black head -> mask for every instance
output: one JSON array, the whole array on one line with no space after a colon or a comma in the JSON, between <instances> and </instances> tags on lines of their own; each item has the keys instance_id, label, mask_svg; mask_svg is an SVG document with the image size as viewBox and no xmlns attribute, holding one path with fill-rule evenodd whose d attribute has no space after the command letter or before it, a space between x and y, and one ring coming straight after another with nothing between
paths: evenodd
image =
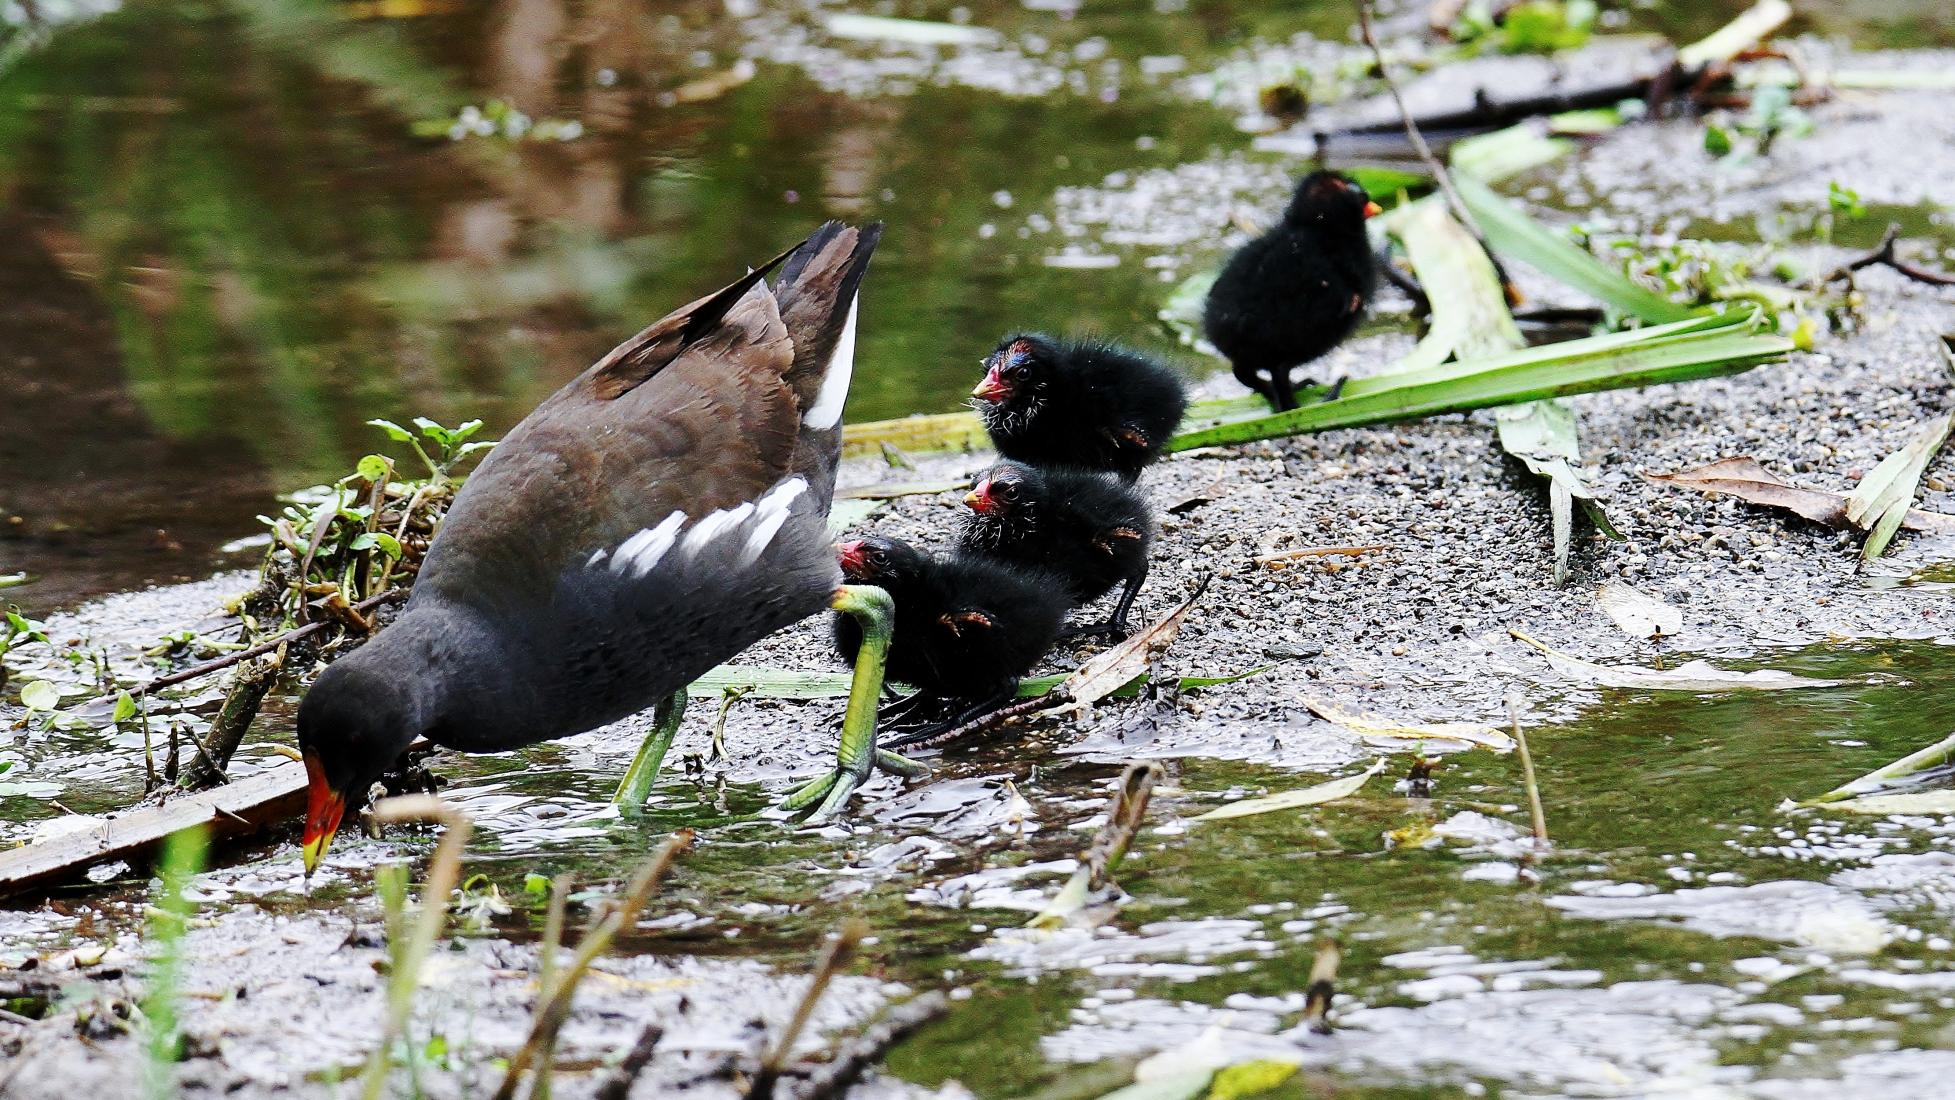
<instances>
[{"instance_id":1,"label":"black head","mask_svg":"<svg viewBox=\"0 0 1955 1100\"><path fill-rule=\"evenodd\" d=\"M912 583L922 576L928 567L928 558L912 545L899 539L877 536L863 538L839 543L837 550L845 581L854 584L870 584L887 588Z\"/></svg>"},{"instance_id":2,"label":"black head","mask_svg":"<svg viewBox=\"0 0 1955 1100\"><path fill-rule=\"evenodd\" d=\"M1294 224L1321 223L1355 228L1361 226L1364 220L1381 211L1362 187L1341 173L1320 170L1305 176L1298 185L1285 215L1285 221Z\"/></svg>"},{"instance_id":3,"label":"black head","mask_svg":"<svg viewBox=\"0 0 1955 1100\"><path fill-rule=\"evenodd\" d=\"M347 812L361 809L375 780L394 763L420 732L417 703L398 676L389 672L384 662L370 659L378 655L378 640L325 669L301 703L297 720L298 739L309 777L309 802L304 834L304 854L308 875L316 865Z\"/></svg>"},{"instance_id":4,"label":"black head","mask_svg":"<svg viewBox=\"0 0 1955 1100\"><path fill-rule=\"evenodd\" d=\"M1060 344L1040 334L1015 334L1005 337L985 361L986 375L971 395L983 404L1011 406L1020 405L1036 400L1043 392L1056 370L1062 369L1066 353Z\"/></svg>"},{"instance_id":5,"label":"black head","mask_svg":"<svg viewBox=\"0 0 1955 1100\"><path fill-rule=\"evenodd\" d=\"M1002 522L1027 518L1029 514L1045 496L1045 478L1037 468L1015 461L1004 461L981 475L973 489L965 498L966 505L979 516Z\"/></svg>"}]
</instances>

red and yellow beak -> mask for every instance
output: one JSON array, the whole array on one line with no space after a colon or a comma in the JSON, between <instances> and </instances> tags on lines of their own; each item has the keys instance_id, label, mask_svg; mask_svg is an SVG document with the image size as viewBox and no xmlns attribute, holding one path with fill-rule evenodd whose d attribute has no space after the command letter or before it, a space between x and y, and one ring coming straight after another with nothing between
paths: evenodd
<instances>
[{"instance_id":1,"label":"red and yellow beak","mask_svg":"<svg viewBox=\"0 0 1955 1100\"><path fill-rule=\"evenodd\" d=\"M979 483L964 499L965 504L974 511L983 514L988 514L999 510L999 502L992 494L992 481L987 478Z\"/></svg>"},{"instance_id":2,"label":"red and yellow beak","mask_svg":"<svg viewBox=\"0 0 1955 1100\"><path fill-rule=\"evenodd\" d=\"M1383 208L1375 201L1367 201L1363 211L1364 217L1368 219L1377 215L1383 212Z\"/></svg>"},{"instance_id":3,"label":"red and yellow beak","mask_svg":"<svg viewBox=\"0 0 1955 1100\"><path fill-rule=\"evenodd\" d=\"M1010 393L1010 386L1002 379L997 365L990 367L983 379L972 391L972 396L987 402L995 403L1006 399Z\"/></svg>"},{"instance_id":4,"label":"red and yellow beak","mask_svg":"<svg viewBox=\"0 0 1955 1100\"><path fill-rule=\"evenodd\" d=\"M344 796L333 790L325 777L325 772L316 755L309 752L303 756L308 773L308 808L303 837L303 856L306 875L310 876L323 856L339 826L346 807Z\"/></svg>"},{"instance_id":5,"label":"red and yellow beak","mask_svg":"<svg viewBox=\"0 0 1955 1100\"><path fill-rule=\"evenodd\" d=\"M845 573L858 573L865 567L864 544L862 540L852 540L838 544L837 549L838 558Z\"/></svg>"}]
</instances>

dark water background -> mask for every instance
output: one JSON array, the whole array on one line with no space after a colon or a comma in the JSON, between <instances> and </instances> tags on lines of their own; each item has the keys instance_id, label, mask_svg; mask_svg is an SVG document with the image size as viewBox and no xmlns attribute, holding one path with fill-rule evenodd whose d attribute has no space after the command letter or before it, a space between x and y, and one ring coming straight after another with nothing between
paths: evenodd
<instances>
[{"instance_id":1,"label":"dark water background","mask_svg":"<svg viewBox=\"0 0 1955 1100\"><path fill-rule=\"evenodd\" d=\"M866 307L852 420L955 407L979 355L1012 326L1094 330L1165 349L1153 316L1165 288L1135 263L1100 271L1051 268L1009 230L1060 187L1248 146L1226 111L1188 103L1141 82L1019 96L949 86L849 95L826 91L800 67L760 62L749 81L701 102L672 102L675 93L736 63L741 37L720 0L405 2L390 9L307 0L137 1L89 19L68 2L33 6L47 25L0 28L0 573L35 576L7 597L40 612L101 592L208 573L222 543L251 532L274 493L336 477L384 440L362 422L373 417L483 418L497 432L622 337L799 236L822 218L882 219L890 225ZM1347 37L1351 10L1338 0L1283 6L1223 0L1164 5L1088 3L1069 13L980 0L959 6L976 25L1046 37L1057 55L1098 37L1115 57L1179 57L1195 72L1256 38ZM1955 23L1939 3L1807 4L1806 27L1874 44L1951 42ZM585 126L585 137L560 143L417 137L412 126L494 98ZM1712 29L1744 4L1723 0L1632 10L1628 26L1687 38ZM924 20L956 17L952 4L907 0L874 11Z\"/></svg>"}]
</instances>

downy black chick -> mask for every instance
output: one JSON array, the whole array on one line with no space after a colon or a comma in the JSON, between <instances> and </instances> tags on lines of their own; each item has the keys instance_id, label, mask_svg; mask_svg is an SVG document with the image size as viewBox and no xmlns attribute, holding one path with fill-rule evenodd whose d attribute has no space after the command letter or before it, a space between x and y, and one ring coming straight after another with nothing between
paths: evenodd
<instances>
[{"instance_id":1,"label":"downy black chick","mask_svg":"<svg viewBox=\"0 0 1955 1100\"><path fill-rule=\"evenodd\" d=\"M1301 180L1280 223L1236 252L1213 284L1205 304L1204 327L1208 340L1230 360L1235 377L1283 411L1297 407L1294 369L1323 355L1351 334L1372 296L1378 279L1378 262L1368 242L1365 220L1380 210L1361 187L1340 174L1319 170Z\"/></svg>"},{"instance_id":2,"label":"downy black chick","mask_svg":"<svg viewBox=\"0 0 1955 1100\"><path fill-rule=\"evenodd\" d=\"M1146 577L1155 524L1151 509L1139 492L1116 477L1095 471L1063 467L1041 468L1007 460L985 473L965 499L970 510L959 538L960 548L1014 564L1042 567L1060 573L1075 604L1090 602L1125 584L1116 609L1105 622L1069 632L1074 635L1103 635L1118 640L1127 636L1129 610Z\"/></svg>"},{"instance_id":3,"label":"downy black chick","mask_svg":"<svg viewBox=\"0 0 1955 1100\"><path fill-rule=\"evenodd\" d=\"M1161 455L1187 408L1186 386L1176 371L1132 350L1094 340L1060 340L1038 334L1018 333L1006 337L985 361L986 374L971 396L995 446L1004 457L1038 465L1065 465L1112 472L1131 482Z\"/></svg>"},{"instance_id":4,"label":"downy black chick","mask_svg":"<svg viewBox=\"0 0 1955 1100\"><path fill-rule=\"evenodd\" d=\"M967 554L929 555L902 540L873 536L841 543L837 550L847 583L879 586L888 592L895 603L895 626L888 655L887 678L914 686L918 695L883 713L902 712L907 721L894 721L886 728L899 733L883 742L892 748L927 740L1014 700L1019 680L1055 645L1069 608L1064 580L1055 573ZM854 618L839 614L834 617L834 640L841 657L852 662L862 642L862 630Z\"/></svg>"}]
</instances>

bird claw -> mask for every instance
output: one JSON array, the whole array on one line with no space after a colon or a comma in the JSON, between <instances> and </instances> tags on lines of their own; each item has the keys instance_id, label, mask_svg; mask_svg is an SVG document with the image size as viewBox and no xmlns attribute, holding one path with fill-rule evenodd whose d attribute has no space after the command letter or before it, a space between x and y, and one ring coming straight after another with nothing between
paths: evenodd
<instances>
[{"instance_id":1,"label":"bird claw","mask_svg":"<svg viewBox=\"0 0 1955 1100\"><path fill-rule=\"evenodd\" d=\"M888 750L878 749L854 763L840 763L831 771L808 782L788 796L780 805L783 810L793 814L814 807L805 820L812 823L827 821L839 814L856 791L870 780L878 769L905 778L914 778L929 774L928 767Z\"/></svg>"}]
</instances>

